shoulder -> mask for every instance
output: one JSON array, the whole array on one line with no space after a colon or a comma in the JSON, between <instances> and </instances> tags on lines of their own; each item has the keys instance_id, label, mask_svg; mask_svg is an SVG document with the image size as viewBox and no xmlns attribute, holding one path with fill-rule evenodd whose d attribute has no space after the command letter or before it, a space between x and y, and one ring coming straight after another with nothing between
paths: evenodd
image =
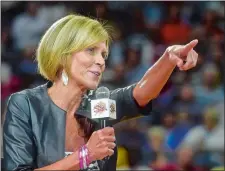
<instances>
[{"instance_id":1,"label":"shoulder","mask_svg":"<svg viewBox=\"0 0 225 171\"><path fill-rule=\"evenodd\" d=\"M132 96L133 92L132 94L134 88L136 85L137 84L133 84L128 86L127 86L120 88L121 87L111 90L110 91L110 98L114 100L120 100L121 98L128 97ZM95 97L96 95L96 90L89 90L88 95L89 98L93 99L97 98Z\"/></svg>"},{"instance_id":2,"label":"shoulder","mask_svg":"<svg viewBox=\"0 0 225 171\"><path fill-rule=\"evenodd\" d=\"M38 86L33 88L21 90L21 91L11 94L10 99L17 100L21 100L27 98L29 98L27 99L38 97L36 96L40 95L44 93L44 90L47 85L45 84Z\"/></svg>"},{"instance_id":3,"label":"shoulder","mask_svg":"<svg viewBox=\"0 0 225 171\"><path fill-rule=\"evenodd\" d=\"M137 84L131 84L133 85L126 86L122 88L118 88L114 90L110 91L111 95L114 94L129 93L131 93L136 85Z\"/></svg>"},{"instance_id":4,"label":"shoulder","mask_svg":"<svg viewBox=\"0 0 225 171\"><path fill-rule=\"evenodd\" d=\"M31 89L27 89L11 94L11 95L8 100L5 117L5 122L8 122L13 120L16 118L22 121L22 120L28 122L31 116L31 113L35 113L30 111L33 110L34 110L34 106L37 106L43 103L45 103L43 99L44 99L44 86L46 85L42 85Z\"/></svg>"},{"instance_id":5,"label":"shoulder","mask_svg":"<svg viewBox=\"0 0 225 171\"><path fill-rule=\"evenodd\" d=\"M30 102L32 101L39 102L43 100L44 96L44 92L46 84L44 84L31 89L25 89L21 91L11 94L8 100L8 107L14 105L16 105L18 107L28 107Z\"/></svg>"}]
</instances>

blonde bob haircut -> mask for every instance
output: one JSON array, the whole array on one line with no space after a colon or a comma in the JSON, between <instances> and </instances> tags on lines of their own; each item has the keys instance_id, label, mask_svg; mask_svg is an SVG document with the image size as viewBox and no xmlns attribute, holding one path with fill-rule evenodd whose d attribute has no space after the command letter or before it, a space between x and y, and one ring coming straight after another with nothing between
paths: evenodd
<instances>
[{"instance_id":1,"label":"blonde bob haircut","mask_svg":"<svg viewBox=\"0 0 225 171\"><path fill-rule=\"evenodd\" d=\"M37 55L38 69L41 75L48 80L55 81L58 75L59 71L64 69L66 73L70 76L71 58L72 54L83 50L96 44L97 43L105 41L108 49L110 38L107 28L105 24L91 18L79 15L69 15L56 21L46 32L42 38L39 44L37 51Z\"/></svg>"}]
</instances>

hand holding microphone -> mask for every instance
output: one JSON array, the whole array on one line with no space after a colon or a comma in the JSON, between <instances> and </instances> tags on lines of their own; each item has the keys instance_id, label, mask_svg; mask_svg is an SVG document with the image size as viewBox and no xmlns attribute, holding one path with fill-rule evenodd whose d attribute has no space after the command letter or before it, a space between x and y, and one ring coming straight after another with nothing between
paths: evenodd
<instances>
[{"instance_id":1,"label":"hand holding microphone","mask_svg":"<svg viewBox=\"0 0 225 171\"><path fill-rule=\"evenodd\" d=\"M106 127L106 120L116 119L116 103L113 99L109 99L110 93L109 89L105 87L101 87L96 90L96 100L92 100L91 103L91 113L92 119L99 119L101 124L101 129L97 131L93 132L87 144L87 147L89 152L89 156L92 161L95 160L101 160L105 158L114 154L114 149L116 145L115 142L115 137L114 128L110 127Z\"/></svg>"},{"instance_id":2,"label":"hand holding microphone","mask_svg":"<svg viewBox=\"0 0 225 171\"><path fill-rule=\"evenodd\" d=\"M106 127L102 129L94 132L93 133L90 138L86 145L88 149L89 153L89 157L91 161L100 160L104 159L105 157L110 156L114 154L114 149L116 145L114 142L115 140L115 136L114 129L111 127Z\"/></svg>"},{"instance_id":3,"label":"hand holding microphone","mask_svg":"<svg viewBox=\"0 0 225 171\"><path fill-rule=\"evenodd\" d=\"M110 94L109 90L105 87L100 87L96 92L96 100L91 100L91 118L94 119L99 119L101 124L101 129L93 132L90 137L87 143L79 148L78 154L79 158L80 169L85 169L94 161L98 160L102 160L101 168L104 164L103 163L107 160L114 154L114 148L116 147L115 140L115 136L114 129L111 127L105 127L106 125L106 119L115 119L116 117L116 107L115 102L116 101L109 99Z\"/></svg>"}]
</instances>

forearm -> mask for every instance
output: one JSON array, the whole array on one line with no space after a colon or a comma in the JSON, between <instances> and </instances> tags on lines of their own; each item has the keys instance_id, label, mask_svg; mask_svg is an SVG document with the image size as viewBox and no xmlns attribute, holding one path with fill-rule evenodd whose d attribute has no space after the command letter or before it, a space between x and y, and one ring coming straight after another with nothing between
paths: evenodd
<instances>
[{"instance_id":1,"label":"forearm","mask_svg":"<svg viewBox=\"0 0 225 171\"><path fill-rule=\"evenodd\" d=\"M41 168L35 169L35 171L42 170L79 170L80 168L79 164L79 160L78 151L77 151L65 158L52 164Z\"/></svg>"},{"instance_id":2,"label":"forearm","mask_svg":"<svg viewBox=\"0 0 225 171\"><path fill-rule=\"evenodd\" d=\"M165 52L159 60L147 71L143 77L138 83L134 89L133 94L134 97L137 102L140 106L144 106L151 100L157 97L160 92L168 80L176 65L171 63L167 54L167 52Z\"/></svg>"}]
</instances>

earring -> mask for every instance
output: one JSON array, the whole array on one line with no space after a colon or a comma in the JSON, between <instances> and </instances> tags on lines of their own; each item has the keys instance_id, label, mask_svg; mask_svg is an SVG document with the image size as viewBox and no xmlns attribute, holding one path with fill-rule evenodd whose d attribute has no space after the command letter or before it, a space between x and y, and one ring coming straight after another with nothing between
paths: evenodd
<instances>
[{"instance_id":1,"label":"earring","mask_svg":"<svg viewBox=\"0 0 225 171\"><path fill-rule=\"evenodd\" d=\"M64 85L66 86L68 83L68 76L67 75L63 70L62 75L62 80Z\"/></svg>"}]
</instances>

